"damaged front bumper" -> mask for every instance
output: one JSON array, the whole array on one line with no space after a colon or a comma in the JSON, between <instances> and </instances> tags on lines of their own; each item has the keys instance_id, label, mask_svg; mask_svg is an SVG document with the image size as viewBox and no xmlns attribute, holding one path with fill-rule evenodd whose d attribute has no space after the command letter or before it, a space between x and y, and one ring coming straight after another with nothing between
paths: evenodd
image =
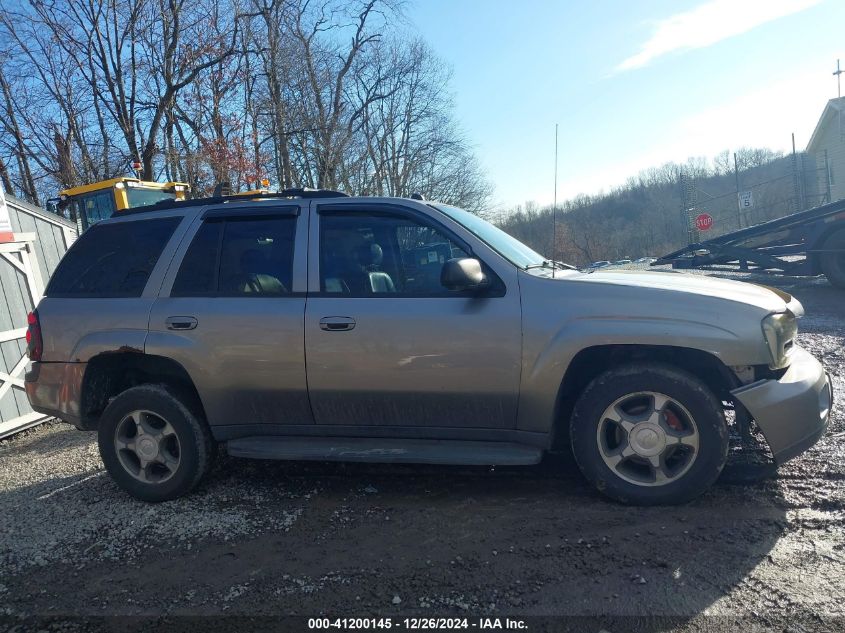
<instances>
[{"instance_id":1,"label":"damaged front bumper","mask_svg":"<svg viewBox=\"0 0 845 633\"><path fill-rule=\"evenodd\" d=\"M821 364L808 352L800 347L793 351L791 365L780 379L760 380L743 386L731 392L737 402L745 408L761 430L773 454L775 462L780 464L800 454L815 444L827 428L832 408L833 398L831 381Z\"/></svg>"}]
</instances>

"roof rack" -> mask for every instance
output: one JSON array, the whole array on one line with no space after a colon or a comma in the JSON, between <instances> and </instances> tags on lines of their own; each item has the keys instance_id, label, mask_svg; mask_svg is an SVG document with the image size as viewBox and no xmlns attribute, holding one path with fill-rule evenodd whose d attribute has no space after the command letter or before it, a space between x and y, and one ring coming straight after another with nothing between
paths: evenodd
<instances>
[{"instance_id":1,"label":"roof rack","mask_svg":"<svg viewBox=\"0 0 845 633\"><path fill-rule=\"evenodd\" d=\"M258 193L251 195L244 191L238 194L200 198L195 198L187 200L164 200L151 205L133 208L113 213L111 217L121 217L128 215L152 211L174 209L225 203L261 199L288 199L292 198L311 199L349 197L346 193L338 191L325 189L297 188L291 188L269 193Z\"/></svg>"}]
</instances>

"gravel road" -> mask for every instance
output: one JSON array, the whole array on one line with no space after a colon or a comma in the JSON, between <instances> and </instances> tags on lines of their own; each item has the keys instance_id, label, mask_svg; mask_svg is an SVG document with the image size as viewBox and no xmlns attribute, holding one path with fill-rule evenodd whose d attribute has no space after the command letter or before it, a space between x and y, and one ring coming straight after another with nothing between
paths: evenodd
<instances>
[{"instance_id":1,"label":"gravel road","mask_svg":"<svg viewBox=\"0 0 845 633\"><path fill-rule=\"evenodd\" d=\"M301 614L312 616L549 615L598 616L593 620L574 620L591 630L627 630L631 616L671 616L671 620L640 620L636 630L842 630L845 625L845 411L841 402L845 389L845 293L817 280L776 279L774 283L802 299L808 314L801 322L800 342L827 365L839 398L829 432L813 450L781 468L776 478L745 485L726 477L701 499L683 507L635 509L608 502L587 488L568 457L551 457L535 468L509 469L259 462L223 458L203 488L188 498L157 505L140 503L120 492L103 471L94 436L59 423L43 425L0 443L0 570L0 625L28 630L14 618L24 616Z\"/></svg>"}]
</instances>

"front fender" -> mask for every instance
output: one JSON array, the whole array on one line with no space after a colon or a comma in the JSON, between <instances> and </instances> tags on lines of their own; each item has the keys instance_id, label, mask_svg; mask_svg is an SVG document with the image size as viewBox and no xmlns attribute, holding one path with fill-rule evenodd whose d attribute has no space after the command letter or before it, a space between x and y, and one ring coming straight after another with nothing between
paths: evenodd
<instances>
[{"instance_id":1,"label":"front fender","mask_svg":"<svg viewBox=\"0 0 845 633\"><path fill-rule=\"evenodd\" d=\"M654 346L703 352L717 359L725 366L767 364L771 361L761 326L762 319L778 304L785 305L775 295L749 285L716 286L714 297L707 294L701 284L683 276L660 275L651 286L634 276L629 279L621 273L602 282L585 280L586 274L571 273L559 279L539 278L526 273L520 277L523 308L523 358L519 409L517 426L521 430L548 433L554 428L557 399L563 379L574 358L583 350L600 346ZM684 284L692 286L693 291L684 291ZM750 298L745 301L746 290Z\"/></svg>"},{"instance_id":2,"label":"front fender","mask_svg":"<svg viewBox=\"0 0 845 633\"><path fill-rule=\"evenodd\" d=\"M742 347L740 337L734 332L718 325L689 320L606 316L573 319L558 329L534 360L528 375L530 382L538 379L543 373L564 371L573 357L583 349L603 345L632 345L667 346L689 348L710 353L722 359L725 364L743 364L730 361L757 353L752 350L737 350Z\"/></svg>"},{"instance_id":3,"label":"front fender","mask_svg":"<svg viewBox=\"0 0 845 633\"><path fill-rule=\"evenodd\" d=\"M769 360L763 356L760 341L716 324L681 319L604 316L572 319L556 329L543 335L526 331L524 343L524 360L517 428L526 431L549 433L553 429L558 394L563 378L574 358L585 349L603 346L642 346L691 349L712 355L725 365L765 364Z\"/></svg>"}]
</instances>

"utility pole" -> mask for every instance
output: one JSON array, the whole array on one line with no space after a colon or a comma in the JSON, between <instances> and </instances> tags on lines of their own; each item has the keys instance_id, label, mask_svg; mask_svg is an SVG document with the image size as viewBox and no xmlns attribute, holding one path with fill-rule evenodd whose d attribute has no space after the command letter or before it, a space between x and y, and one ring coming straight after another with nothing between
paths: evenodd
<instances>
[{"instance_id":1,"label":"utility pole","mask_svg":"<svg viewBox=\"0 0 845 633\"><path fill-rule=\"evenodd\" d=\"M801 187L799 178L797 152L796 154L795 136L792 132L792 158L793 180L793 186L794 190L793 194L794 200L794 211L798 212L803 210L803 206L801 200Z\"/></svg>"},{"instance_id":2,"label":"utility pole","mask_svg":"<svg viewBox=\"0 0 845 633\"><path fill-rule=\"evenodd\" d=\"M841 60L837 59L837 70L832 74L837 77L838 98L841 98L841 76L845 71L840 69L840 61Z\"/></svg>"},{"instance_id":3,"label":"utility pole","mask_svg":"<svg viewBox=\"0 0 845 633\"><path fill-rule=\"evenodd\" d=\"M682 214L685 218L688 229L688 245L700 242L700 233L695 224L694 219L696 211L697 201L697 192L695 184L694 177L681 171L679 178L679 183L681 188L682 208Z\"/></svg>"},{"instance_id":4,"label":"utility pole","mask_svg":"<svg viewBox=\"0 0 845 633\"><path fill-rule=\"evenodd\" d=\"M738 166L737 155L735 151L733 154L734 164L736 193L737 211L738 224L738 228L742 228L742 209L740 203L739 195L740 191L740 186Z\"/></svg>"},{"instance_id":5,"label":"utility pole","mask_svg":"<svg viewBox=\"0 0 845 633\"><path fill-rule=\"evenodd\" d=\"M553 266L556 266L557 258L556 219L557 211L557 190L558 168L558 125L556 122L555 127L555 149L554 172L554 188L553 211L553 243L551 251Z\"/></svg>"}]
</instances>

